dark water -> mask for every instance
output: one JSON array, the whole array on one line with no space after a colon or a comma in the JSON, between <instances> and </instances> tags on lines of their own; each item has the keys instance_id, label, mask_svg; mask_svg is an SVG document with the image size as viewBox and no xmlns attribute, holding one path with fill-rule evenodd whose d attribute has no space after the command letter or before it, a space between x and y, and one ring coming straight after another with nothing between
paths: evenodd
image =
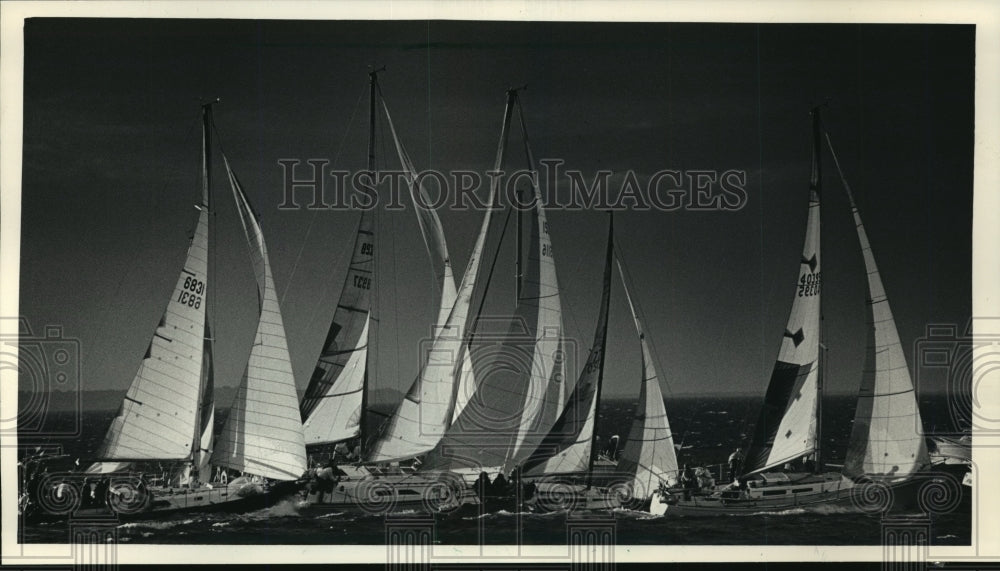
<instances>
[{"instance_id":1,"label":"dark water","mask_svg":"<svg viewBox=\"0 0 1000 571\"><path fill-rule=\"evenodd\" d=\"M718 544L723 545L879 545L885 530L896 525L926 527L932 545L969 545L971 540L971 508L964 502L954 512L923 518L884 519L879 515L856 514L832 506L826 513L805 513L800 510L737 516L705 517L660 517L624 510L582 518L565 514L481 513L479 506L468 506L455 513L426 516L415 512L384 516L356 513L305 514L291 497L267 508L243 514L203 513L159 515L153 520L117 524L117 540L124 543L203 544L331 544L383 545L389 529L401 525L431 527L435 541L444 544L566 544L569 529L580 524L613 528L618 545ZM752 422L757 400L728 399L673 399L667 406L676 443L682 444L678 461L695 465L723 464L735 443L748 432L747 422ZM824 460L833 463L842 463L854 408L852 399L827 398L824 407ZM79 438L49 439L37 443L61 447L67 455L84 457L98 447L113 414L109 412L84 413L82 434ZM605 443L612 434L627 435L634 402L612 401L605 404L597 429ZM72 529L68 522L22 525L22 542L66 542ZM929 397L920 403L927 429L945 430L946 418L935 414L948 404Z\"/></svg>"}]
</instances>

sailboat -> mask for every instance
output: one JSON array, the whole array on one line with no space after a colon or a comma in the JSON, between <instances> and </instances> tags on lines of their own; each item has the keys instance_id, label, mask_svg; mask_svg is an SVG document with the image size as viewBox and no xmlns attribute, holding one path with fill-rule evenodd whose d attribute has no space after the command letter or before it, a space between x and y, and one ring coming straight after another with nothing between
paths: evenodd
<instances>
[{"instance_id":1,"label":"sailboat","mask_svg":"<svg viewBox=\"0 0 1000 571\"><path fill-rule=\"evenodd\" d=\"M375 282L374 229L369 212L362 213L350 267L324 348L301 406L308 444L315 447L335 445L334 454L311 469L309 487L303 492L303 507L339 510L357 508L378 513L400 509L440 511L477 500L460 479L444 473L417 472L421 457L435 448L453 418L457 382L475 384L470 357L464 350L464 333L493 209L488 209L460 286L456 286L441 222L434 210L417 205L430 203L418 180L417 173L395 129L376 76L380 70L370 72L369 173L375 174L375 123L379 104L388 124L411 196L440 293L440 304L427 359L403 399L375 430L366 431L365 416L379 416L366 402L373 370L370 359L372 298L369 290ZM346 441L356 442L353 452L342 443Z\"/></svg>"},{"instance_id":2,"label":"sailboat","mask_svg":"<svg viewBox=\"0 0 1000 571\"><path fill-rule=\"evenodd\" d=\"M743 513L797 508L812 509L836 503L851 510L876 512L910 503L929 463L914 389L889 303L860 214L816 107L813 111L813 149L807 224L792 307L779 352L743 468L736 472L736 482L705 492L674 488L660 494L666 513L684 515ZM820 366L821 283L820 242L821 155L824 140L828 144L848 197L867 274L869 316L866 361L845 461L841 470L824 470L820 456L820 415L822 400L822 370Z\"/></svg>"},{"instance_id":3,"label":"sailboat","mask_svg":"<svg viewBox=\"0 0 1000 571\"><path fill-rule=\"evenodd\" d=\"M202 107L202 193L198 218L182 270L125 397L93 462L83 472L40 474L33 485L40 512L52 515L64 515L86 511L132 516L169 511L257 505L285 493L305 470L305 447L284 328L261 225L224 153L222 157L257 278L259 316L255 338L233 403L221 433L214 437L214 378L210 316L209 230L213 213L211 195L211 136L215 129L212 114L212 102Z\"/></svg>"},{"instance_id":4,"label":"sailboat","mask_svg":"<svg viewBox=\"0 0 1000 571\"><path fill-rule=\"evenodd\" d=\"M534 484L534 496L528 502L530 506L545 511L559 510L576 511L609 510L619 508L648 509L659 487L675 485L677 478L677 462L668 420L651 351L628 286L620 255L615 256L613 220L609 229L602 293L593 345L573 392L555 425L524 465L523 479ZM612 469L597 472L595 465L599 458L595 425L599 414L605 363L608 315L612 282L613 264L616 260L626 298L632 315L640 345L642 379L634 418L621 458Z\"/></svg>"}]
</instances>

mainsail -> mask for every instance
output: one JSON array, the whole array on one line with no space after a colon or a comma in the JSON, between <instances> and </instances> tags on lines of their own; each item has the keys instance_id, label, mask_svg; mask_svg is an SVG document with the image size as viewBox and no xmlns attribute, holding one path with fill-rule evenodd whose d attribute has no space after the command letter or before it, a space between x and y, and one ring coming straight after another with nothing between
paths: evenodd
<instances>
[{"instance_id":1,"label":"mainsail","mask_svg":"<svg viewBox=\"0 0 1000 571\"><path fill-rule=\"evenodd\" d=\"M866 360L861 383L854 423L843 470L848 477L872 476L895 480L906 478L929 462L916 396L893 316L875 260L874 255L853 196L827 134L827 141L848 197L867 274L869 315Z\"/></svg>"},{"instance_id":2,"label":"mainsail","mask_svg":"<svg viewBox=\"0 0 1000 571\"><path fill-rule=\"evenodd\" d=\"M610 223L602 292L594 340L589 355L573 391L559 417L550 431L523 464L526 475L590 472L594 453L594 433L604 369L613 256L613 223Z\"/></svg>"},{"instance_id":3,"label":"mainsail","mask_svg":"<svg viewBox=\"0 0 1000 571\"><path fill-rule=\"evenodd\" d=\"M818 110L813 110L814 143L807 225L796 285L796 293L780 349L756 425L745 468L747 473L766 470L811 453L816 450L817 432L817 408L819 400L818 367L821 306L820 215L821 166L820 161L820 127Z\"/></svg>"},{"instance_id":4,"label":"mainsail","mask_svg":"<svg viewBox=\"0 0 1000 571\"><path fill-rule=\"evenodd\" d=\"M203 189L203 197L197 224L189 246L183 267L143 359L98 453L101 460L183 460L192 458L200 407L208 285L208 234L209 222L208 187ZM210 111L207 105L203 110L203 164L207 164L207 134L210 127ZM91 471L106 471L115 467L98 464L90 467Z\"/></svg>"},{"instance_id":5,"label":"mainsail","mask_svg":"<svg viewBox=\"0 0 1000 571\"><path fill-rule=\"evenodd\" d=\"M661 481L674 486L678 479L678 465L671 431L652 354L636 309L630 294L620 258L618 258L618 267L624 290L633 318L640 343L642 362L642 380L639 400L632 426L618 465L618 472L631 475L632 496L636 498L650 497L657 489Z\"/></svg>"},{"instance_id":6,"label":"mainsail","mask_svg":"<svg viewBox=\"0 0 1000 571\"><path fill-rule=\"evenodd\" d=\"M260 316L251 353L228 418L216 442L213 457L214 464L278 480L295 480L306 470L304 438L298 402L281 314L262 232L256 216L227 160L223 154L224 163L250 250L258 285Z\"/></svg>"}]
</instances>

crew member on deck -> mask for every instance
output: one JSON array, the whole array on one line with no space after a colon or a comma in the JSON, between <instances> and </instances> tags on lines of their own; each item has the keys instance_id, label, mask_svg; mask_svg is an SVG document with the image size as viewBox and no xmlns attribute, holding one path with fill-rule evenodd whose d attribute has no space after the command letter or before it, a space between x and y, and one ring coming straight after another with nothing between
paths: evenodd
<instances>
[{"instance_id":1,"label":"crew member on deck","mask_svg":"<svg viewBox=\"0 0 1000 571\"><path fill-rule=\"evenodd\" d=\"M729 473L729 480L734 481L742 469L743 465L743 455L741 447L737 447L733 453L728 457Z\"/></svg>"}]
</instances>

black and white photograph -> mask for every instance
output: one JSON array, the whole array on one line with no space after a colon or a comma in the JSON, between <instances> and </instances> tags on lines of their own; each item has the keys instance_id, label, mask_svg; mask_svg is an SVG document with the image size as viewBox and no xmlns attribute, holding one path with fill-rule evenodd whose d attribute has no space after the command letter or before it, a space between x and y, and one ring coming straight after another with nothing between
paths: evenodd
<instances>
[{"instance_id":1,"label":"black and white photograph","mask_svg":"<svg viewBox=\"0 0 1000 571\"><path fill-rule=\"evenodd\" d=\"M972 1L962 17L933 2L925 15L898 5L824 4L816 13L785 3L705 15L625 2L635 13L589 3L523 10L501 3L392 4L54 3L47 7L15 2L4 6L2 392L4 564L143 563L154 552L175 563L364 562L424 566L484 563L578 565L686 561L983 561L1000 555L990 517L998 413L997 190L996 85L983 66L998 59L997 14Z\"/></svg>"}]
</instances>

